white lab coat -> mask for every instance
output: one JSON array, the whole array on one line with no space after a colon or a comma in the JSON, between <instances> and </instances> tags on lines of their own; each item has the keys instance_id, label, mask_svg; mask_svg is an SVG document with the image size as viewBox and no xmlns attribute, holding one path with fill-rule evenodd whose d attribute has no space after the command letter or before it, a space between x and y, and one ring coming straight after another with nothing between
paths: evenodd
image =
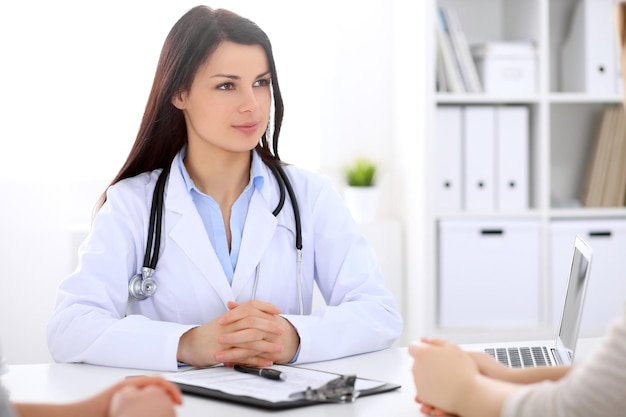
<instances>
[{"instance_id":1,"label":"white lab coat","mask_svg":"<svg viewBox=\"0 0 626 417\"><path fill-rule=\"evenodd\" d=\"M280 308L281 314L293 324L300 337L299 363L331 359L389 347L401 332L402 320L392 296L386 287L374 254L330 182L319 175L291 166L285 167L296 194L301 217L303 241L302 279L305 316L299 315L299 295L296 274L295 225L291 202L287 196L284 207L276 218L272 213L279 199L278 185L271 171L264 165L265 186L253 193L243 233L240 252L231 287L213 249L202 221L186 187L175 157L165 189L163 227L159 260L153 277L158 287L154 296L140 302L129 297L128 281L142 270L153 190L161 169L118 182L108 190L107 201L94 219L91 231L79 251L79 264L75 272L65 279L59 287L55 308L47 329L48 346L52 357L58 362L83 362L112 366L159 370L177 370L177 347L180 336L191 328L205 323L225 313L227 301L245 302L252 298L256 267L260 265L256 299L272 303ZM318 285L327 305L311 313L314 282Z\"/></svg>"}]
</instances>

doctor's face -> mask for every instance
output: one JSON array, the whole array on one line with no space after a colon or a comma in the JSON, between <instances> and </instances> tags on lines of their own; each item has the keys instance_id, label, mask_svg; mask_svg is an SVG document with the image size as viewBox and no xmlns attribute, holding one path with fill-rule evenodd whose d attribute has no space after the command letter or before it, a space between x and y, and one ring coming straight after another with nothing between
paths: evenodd
<instances>
[{"instance_id":1,"label":"doctor's face","mask_svg":"<svg viewBox=\"0 0 626 417\"><path fill-rule=\"evenodd\" d=\"M180 93L172 99L172 103L184 112L187 128L189 149L209 147L213 151L234 152L238 153L251 150L257 145L268 124L271 102L271 76L268 62L264 49L258 45L243 45L231 42L225 42L220 44L204 65L199 68L189 91Z\"/></svg>"}]
</instances>

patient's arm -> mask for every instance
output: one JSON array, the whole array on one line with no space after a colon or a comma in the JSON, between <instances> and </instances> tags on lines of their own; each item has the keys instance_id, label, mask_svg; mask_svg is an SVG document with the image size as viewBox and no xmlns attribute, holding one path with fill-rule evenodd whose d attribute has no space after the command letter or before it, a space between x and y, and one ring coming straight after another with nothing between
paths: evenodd
<instances>
[{"instance_id":1,"label":"patient's arm","mask_svg":"<svg viewBox=\"0 0 626 417\"><path fill-rule=\"evenodd\" d=\"M473 351L466 351L477 365L481 374L500 380L521 384L533 383L546 380L558 380L568 373L572 369L571 366L544 366L529 368L509 368L499 362L489 355L483 352Z\"/></svg>"}]
</instances>

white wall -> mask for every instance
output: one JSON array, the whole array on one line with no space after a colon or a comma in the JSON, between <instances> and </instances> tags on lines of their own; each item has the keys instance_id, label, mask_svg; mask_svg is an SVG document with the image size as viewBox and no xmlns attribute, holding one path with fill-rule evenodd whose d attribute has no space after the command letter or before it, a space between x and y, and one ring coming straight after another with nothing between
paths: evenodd
<instances>
[{"instance_id":1,"label":"white wall","mask_svg":"<svg viewBox=\"0 0 626 417\"><path fill-rule=\"evenodd\" d=\"M98 2L70 0L20 2L0 2L0 49L3 63L0 67L0 88L4 99L0 103L0 224L0 347L11 364L50 361L45 344L45 323L50 314L56 286L75 266L76 235L82 238L84 230L74 233L77 224L88 223L95 198L121 165L131 145L143 111L161 45L172 24L196 1L139 0ZM272 38L286 109L281 141L281 158L332 176L340 188L343 166L357 154L373 155L382 165L383 217L401 216L405 208L393 205L403 188L394 181L400 152L394 146L394 87L393 33L394 5L406 3L383 0L358 0L302 2L293 1L217 0L210 3L211 7L225 7L256 21Z\"/></svg>"},{"instance_id":2,"label":"white wall","mask_svg":"<svg viewBox=\"0 0 626 417\"><path fill-rule=\"evenodd\" d=\"M46 181L35 182L16 180L0 180L0 283L0 351L12 363L40 362L49 360L46 347L44 326L50 313L57 285L70 269L71 246L62 208L59 204L59 189L53 183Z\"/></svg>"},{"instance_id":3,"label":"white wall","mask_svg":"<svg viewBox=\"0 0 626 417\"><path fill-rule=\"evenodd\" d=\"M38 179L43 171L56 177L73 178L78 171L83 178L110 178L120 167L134 139L151 85L160 49L169 29L181 15L199 2L187 0L115 0L104 2L68 0L20 2L3 1L0 7L0 47L3 64L0 68L0 88L5 99L0 102L3 162L0 166L0 178L14 178L16 172L31 179ZM319 99L316 93L319 89L318 60L320 53L314 25L316 13L285 0L275 2L291 18L283 19L264 3L251 0L219 0L212 2L213 7L225 6L254 20L265 29L273 42L287 106L283 151L299 164L315 168L319 167ZM24 157L28 159L33 169L24 169Z\"/></svg>"}]
</instances>

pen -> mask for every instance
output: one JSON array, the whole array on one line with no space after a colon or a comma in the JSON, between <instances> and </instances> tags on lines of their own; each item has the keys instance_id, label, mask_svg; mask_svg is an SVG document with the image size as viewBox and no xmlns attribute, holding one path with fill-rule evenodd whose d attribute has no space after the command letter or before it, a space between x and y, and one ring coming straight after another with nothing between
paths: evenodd
<instances>
[{"instance_id":1,"label":"pen","mask_svg":"<svg viewBox=\"0 0 626 417\"><path fill-rule=\"evenodd\" d=\"M235 365L234 370L244 373L253 374L267 379L279 381L286 379L286 375L280 371L273 369L265 368L261 368L251 367L239 365Z\"/></svg>"}]
</instances>

